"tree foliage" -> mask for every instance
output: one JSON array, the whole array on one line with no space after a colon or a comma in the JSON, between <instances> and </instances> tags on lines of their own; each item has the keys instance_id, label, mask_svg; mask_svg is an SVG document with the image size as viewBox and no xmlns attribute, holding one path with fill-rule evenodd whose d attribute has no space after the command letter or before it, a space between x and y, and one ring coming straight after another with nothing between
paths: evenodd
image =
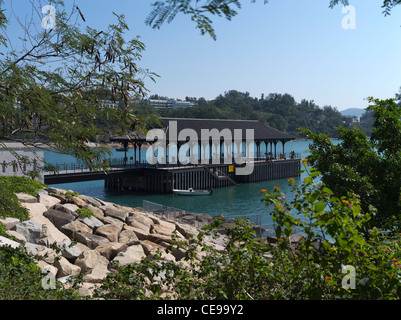
<instances>
[{"instance_id":1,"label":"tree foliage","mask_svg":"<svg viewBox=\"0 0 401 320\"><path fill-rule=\"evenodd\" d=\"M347 126L343 121L343 117L337 109L330 106L325 106L322 108L315 104L313 100L309 101L304 99L300 102L296 102L293 96L287 93L283 94L273 93L266 95L263 94L260 99L253 97L247 92L242 92L234 90L230 90L210 101L200 98L197 101L197 106L178 109L156 109L151 111L163 116L185 118L234 119L257 120L279 130L295 134L299 133L299 128L307 128L317 133L324 133L332 137L336 137L337 133L334 127L339 126ZM145 113L150 110L143 107L136 107L136 112L141 113Z\"/></svg>"},{"instance_id":2,"label":"tree foliage","mask_svg":"<svg viewBox=\"0 0 401 320\"><path fill-rule=\"evenodd\" d=\"M186 240L174 238L169 250L180 250L186 254L178 263L166 260L161 252L151 261L143 259L141 263L119 266L116 273L109 274L96 294L103 299L147 299L258 300L284 300L399 299L401 292L400 280L401 275L399 251L400 234L394 230L399 230L399 221L393 224L392 230L380 231L369 224L374 212L362 212L359 199L353 195L346 197L337 197L328 187L318 183L319 172L311 168L304 181L297 186L294 179L289 179L289 183L296 197L290 201L283 194L278 186L271 190L261 190L263 197L262 201L273 208L271 212L276 228L277 241L273 243L257 237L254 227L248 220L236 219L235 224L226 230L227 240L223 248L217 250L205 241L208 236L217 236L216 230L220 228L224 217L218 216L196 236ZM343 268L353 268L354 272L353 277L345 272ZM295 232L299 240L295 241Z\"/></svg>"},{"instance_id":3,"label":"tree foliage","mask_svg":"<svg viewBox=\"0 0 401 320\"><path fill-rule=\"evenodd\" d=\"M34 23L20 24L20 17L4 16L5 4L0 0L0 25L2 32L0 44L0 141L21 141L27 145L34 145L38 142L47 143L53 150L71 154L84 161L94 163L105 155L105 149L93 149L86 144L94 140L96 135L103 133L108 128L98 126L97 119L105 119L122 133L126 132L134 127L138 130L141 121L130 112L129 105L132 100L142 97L146 94L144 78L149 77L153 79L156 75L137 66L145 47L138 37L127 41L124 36L128 28L124 15L115 15L116 22L101 31L86 25L84 14L74 4L70 13L62 1L52 2L56 7L55 27L44 30L40 25L42 18L40 1L32 1L32 16L38 15L35 21L39 22L39 26ZM13 43L13 39L7 36L7 29L10 24L21 27L24 37L20 43ZM122 101L119 105L110 106L105 100Z\"/></svg>"},{"instance_id":4,"label":"tree foliage","mask_svg":"<svg viewBox=\"0 0 401 320\"><path fill-rule=\"evenodd\" d=\"M345 196L351 191L360 196L362 203L362 209L366 212L374 208L378 211L373 221L381 227L391 216L399 214L401 208L400 203L401 182L399 178L401 173L401 107L395 103L395 99L381 100L370 98L371 105L366 109L372 113L374 120L370 139L358 128L350 129L338 128L340 143L336 145L325 135L319 135L307 130L303 132L313 141L310 147L311 154L308 158L312 166L322 172L322 180L338 195Z\"/></svg>"},{"instance_id":5,"label":"tree foliage","mask_svg":"<svg viewBox=\"0 0 401 320\"><path fill-rule=\"evenodd\" d=\"M178 14L190 15L192 21L196 24L196 28L199 29L202 35L208 34L216 41L216 34L213 25L213 21L212 19L214 16L223 17L230 20L237 15L243 1L237 0L169 0L159 1L161 0L152 3L153 9L149 14L145 22L153 28L159 28L165 23L171 23ZM383 0L382 8L385 15L389 15L394 7L401 4L401 0ZM345 0L329 0L329 7L332 8L340 4L345 6L351 4L351 1ZM266 5L269 0L263 0ZM257 0L250 0L254 4Z\"/></svg>"}]
</instances>

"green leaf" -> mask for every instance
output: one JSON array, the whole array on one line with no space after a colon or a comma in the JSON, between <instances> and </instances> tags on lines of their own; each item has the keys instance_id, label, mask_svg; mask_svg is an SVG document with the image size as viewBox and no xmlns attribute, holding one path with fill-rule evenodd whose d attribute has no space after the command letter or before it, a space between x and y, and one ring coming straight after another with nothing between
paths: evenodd
<instances>
[{"instance_id":1,"label":"green leaf","mask_svg":"<svg viewBox=\"0 0 401 320\"><path fill-rule=\"evenodd\" d=\"M328 194L333 195L334 194L332 190L326 187L323 187L322 191Z\"/></svg>"},{"instance_id":2,"label":"green leaf","mask_svg":"<svg viewBox=\"0 0 401 320\"><path fill-rule=\"evenodd\" d=\"M315 211L319 212L324 210L326 206L326 204L324 202L320 201L321 202L317 202L315 205Z\"/></svg>"}]
</instances>

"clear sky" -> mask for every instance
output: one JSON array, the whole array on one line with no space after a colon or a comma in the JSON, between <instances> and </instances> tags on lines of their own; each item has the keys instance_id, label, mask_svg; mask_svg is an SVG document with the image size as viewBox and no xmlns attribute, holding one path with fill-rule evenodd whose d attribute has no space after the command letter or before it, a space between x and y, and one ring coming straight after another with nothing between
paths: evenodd
<instances>
[{"instance_id":1,"label":"clear sky","mask_svg":"<svg viewBox=\"0 0 401 320\"><path fill-rule=\"evenodd\" d=\"M179 15L171 24L164 24L160 30L154 30L145 25L146 16L150 13L153 0L75 0L86 18L87 25L99 28L106 27L108 23L115 21L112 12L125 14L130 30L126 37L132 38L139 34L146 47L142 59L141 66L159 74L160 78L154 83L150 80L146 82L149 93L183 99L187 96L211 100L228 90L248 91L253 97L275 93L290 93L298 102L302 99L314 100L318 106L330 105L341 110L349 108L363 108L367 106L366 97L392 98L401 86L401 6L394 8L391 15L386 17L382 13L382 0L349 0L355 9L356 29L344 29L341 22L348 15L342 12L342 6L337 6L333 9L328 8L329 0L270 0L266 6L262 0L253 3L249 0L242 0L243 7L231 22L215 16L214 25L217 36L217 42L207 35L202 36L188 16ZM12 0L14 4L30 6L28 0ZM67 6L73 1L65 0Z\"/></svg>"}]
</instances>

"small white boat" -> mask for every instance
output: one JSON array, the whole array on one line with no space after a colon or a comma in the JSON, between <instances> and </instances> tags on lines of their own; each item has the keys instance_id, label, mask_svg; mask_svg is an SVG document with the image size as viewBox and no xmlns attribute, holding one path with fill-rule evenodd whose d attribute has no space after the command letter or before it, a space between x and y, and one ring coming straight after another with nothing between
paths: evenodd
<instances>
[{"instance_id":1,"label":"small white boat","mask_svg":"<svg viewBox=\"0 0 401 320\"><path fill-rule=\"evenodd\" d=\"M213 193L213 189L205 190L194 190L191 188L187 189L189 190L185 190L173 189L173 192L178 195L199 196L210 195Z\"/></svg>"}]
</instances>

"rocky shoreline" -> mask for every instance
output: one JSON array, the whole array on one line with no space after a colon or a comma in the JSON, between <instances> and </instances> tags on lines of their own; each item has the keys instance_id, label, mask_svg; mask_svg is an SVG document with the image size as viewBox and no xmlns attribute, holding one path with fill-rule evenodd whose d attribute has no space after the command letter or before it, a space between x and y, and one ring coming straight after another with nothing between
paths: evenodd
<instances>
[{"instance_id":1,"label":"rocky shoreline","mask_svg":"<svg viewBox=\"0 0 401 320\"><path fill-rule=\"evenodd\" d=\"M36 197L21 193L17 195L21 205L29 211L30 219L24 222L14 218L0 219L1 223L5 226L7 234L15 240L0 236L0 246L9 245L13 247L24 246L27 252L36 257L43 272L64 283L71 277L82 275L84 283L78 291L82 296L91 295L95 287L99 286L108 273L114 272L116 263L122 265L140 262L144 258L152 260L157 250L161 250L163 258L179 263L186 253L179 250L167 253L165 249L171 244L173 233L179 239L188 239L198 234L198 229L186 223L169 220L146 212L140 207L135 208L122 206L91 197L78 194L70 191L50 187L37 193ZM221 235L217 240L211 237L206 241L217 251L224 250L225 235Z\"/></svg>"}]
</instances>

